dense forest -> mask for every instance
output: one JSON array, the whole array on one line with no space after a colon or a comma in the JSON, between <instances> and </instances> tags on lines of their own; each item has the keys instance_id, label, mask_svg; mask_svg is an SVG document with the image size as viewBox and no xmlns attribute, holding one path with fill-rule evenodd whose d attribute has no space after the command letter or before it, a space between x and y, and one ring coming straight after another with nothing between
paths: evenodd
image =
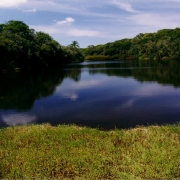
<instances>
[{"instance_id":1,"label":"dense forest","mask_svg":"<svg viewBox=\"0 0 180 180\"><path fill-rule=\"evenodd\" d=\"M131 39L126 39L118 40L114 42L96 46L90 45L86 48L79 48L79 45L77 41L73 41L69 46L63 46L53 39L49 34L42 32L37 32L33 29L30 29L24 22L20 21L11 20L3 24L0 24L0 50L1 54L0 59L0 71L10 69L20 68L21 69L29 69L34 68L55 66L73 62L81 62L85 59L86 60L131 60L135 59L142 60L180 60L180 28L172 29L166 29L160 30L155 33L140 33L135 37Z\"/></svg>"},{"instance_id":2,"label":"dense forest","mask_svg":"<svg viewBox=\"0 0 180 180\"><path fill-rule=\"evenodd\" d=\"M86 60L109 60L113 59L122 60L130 60L134 59L145 60L176 60L180 59L180 28L175 28L177 29L166 29L160 30L155 33L144 33L146 34L141 33L139 34L135 37L131 39L126 39L118 40L114 42L105 44L106 45L99 45L95 46L91 45L86 48L82 49L82 52L85 57Z\"/></svg>"},{"instance_id":3,"label":"dense forest","mask_svg":"<svg viewBox=\"0 0 180 180\"><path fill-rule=\"evenodd\" d=\"M0 70L14 69L15 68L26 69L44 67L54 66L61 65L65 63L74 62L79 62L85 59L80 51L79 46L77 41L73 41L69 46L62 46L56 41L48 34L43 32L37 32L33 29L30 29L26 24L21 21L16 21L12 20L0 25L0 50L1 54L0 59Z\"/></svg>"}]
</instances>

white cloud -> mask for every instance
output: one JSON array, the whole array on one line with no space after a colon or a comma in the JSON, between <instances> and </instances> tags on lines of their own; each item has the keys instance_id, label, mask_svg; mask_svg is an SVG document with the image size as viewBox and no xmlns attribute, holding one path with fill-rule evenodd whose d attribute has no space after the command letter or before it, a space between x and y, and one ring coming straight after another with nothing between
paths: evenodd
<instances>
[{"instance_id":1,"label":"white cloud","mask_svg":"<svg viewBox=\"0 0 180 180\"><path fill-rule=\"evenodd\" d=\"M103 35L102 33L98 31L82 29L74 28L71 26L60 26L56 23L57 24L54 24L50 26L42 26L44 25L36 26L29 26L32 28L36 30L37 31L42 31L50 34L51 35L58 35L62 36L66 35L66 36L83 37L102 37Z\"/></svg>"},{"instance_id":2,"label":"white cloud","mask_svg":"<svg viewBox=\"0 0 180 180\"><path fill-rule=\"evenodd\" d=\"M87 17L91 16L92 17L102 17L113 18L117 17L114 13L110 14L105 12L100 12L92 10L92 9L97 8L99 8L105 5L106 3L99 2L97 1L96 3L92 2L85 2L82 0L77 1L67 0L60 0L62 1L54 0L43 0L45 1L39 0L17 0L20 1L25 1L28 3L22 4L21 3L18 9L23 10L36 8L37 11L54 12L64 13L69 14L86 16Z\"/></svg>"},{"instance_id":3,"label":"white cloud","mask_svg":"<svg viewBox=\"0 0 180 180\"><path fill-rule=\"evenodd\" d=\"M176 27L180 25L180 23L177 22L180 21L180 15L178 14L171 14L171 16L168 15L170 14L165 14L149 13L143 13L145 14L140 14L134 15L128 19L132 20L135 23L141 25L155 26L160 27L169 27L171 28Z\"/></svg>"},{"instance_id":4,"label":"white cloud","mask_svg":"<svg viewBox=\"0 0 180 180\"><path fill-rule=\"evenodd\" d=\"M61 1L61 2L53 0L28 0L28 3L24 4L23 3L20 7L20 9L31 9L36 8L37 10L51 12L58 12L65 13L78 12L78 10L75 5L73 6L72 4L74 3L69 3ZM20 0L22 1L24 0Z\"/></svg>"},{"instance_id":5,"label":"white cloud","mask_svg":"<svg viewBox=\"0 0 180 180\"><path fill-rule=\"evenodd\" d=\"M36 116L33 116L26 114L21 113L23 114L18 114L4 115L2 116L2 120L8 125L12 126L13 125L23 125L34 122L36 120Z\"/></svg>"},{"instance_id":6,"label":"white cloud","mask_svg":"<svg viewBox=\"0 0 180 180\"><path fill-rule=\"evenodd\" d=\"M34 9L26 9L28 10L23 10L23 12L36 12L38 10Z\"/></svg>"},{"instance_id":7,"label":"white cloud","mask_svg":"<svg viewBox=\"0 0 180 180\"><path fill-rule=\"evenodd\" d=\"M76 29L71 29L67 31L67 34L71 36L79 36L94 37L98 37L102 34L100 32L91 30Z\"/></svg>"},{"instance_id":8,"label":"white cloud","mask_svg":"<svg viewBox=\"0 0 180 180\"><path fill-rule=\"evenodd\" d=\"M52 26L39 25L37 26L31 26L29 27L36 30L34 31L38 31L36 32L40 31L48 33L51 35L53 34L57 34L60 33L59 28Z\"/></svg>"},{"instance_id":9,"label":"white cloud","mask_svg":"<svg viewBox=\"0 0 180 180\"><path fill-rule=\"evenodd\" d=\"M58 25L69 24L75 22L75 20L73 18L69 17L68 16L65 20L61 21L57 21L56 24Z\"/></svg>"},{"instance_id":10,"label":"white cloud","mask_svg":"<svg viewBox=\"0 0 180 180\"><path fill-rule=\"evenodd\" d=\"M24 3L28 2L28 0L0 0L0 7L6 8L11 7L17 6Z\"/></svg>"},{"instance_id":11,"label":"white cloud","mask_svg":"<svg viewBox=\"0 0 180 180\"><path fill-rule=\"evenodd\" d=\"M112 3L113 4L120 8L121 9L127 11L127 12L138 13L138 11L136 11L136 10L132 8L131 4L126 3L122 2L120 2L117 0L113 0Z\"/></svg>"}]
</instances>

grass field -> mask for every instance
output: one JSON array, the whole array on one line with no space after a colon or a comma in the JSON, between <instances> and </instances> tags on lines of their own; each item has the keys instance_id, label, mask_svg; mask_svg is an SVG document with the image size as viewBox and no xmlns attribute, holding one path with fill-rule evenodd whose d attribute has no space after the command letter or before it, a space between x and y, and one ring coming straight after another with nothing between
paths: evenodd
<instances>
[{"instance_id":1,"label":"grass field","mask_svg":"<svg viewBox=\"0 0 180 180\"><path fill-rule=\"evenodd\" d=\"M0 179L6 178L9 179L24 179L41 178L50 179L54 178L61 179L180 179L180 124L175 125L140 127L132 129L122 130L102 131L85 127L61 125L54 127L48 124L39 125L17 126L1 129L0 130Z\"/></svg>"}]
</instances>

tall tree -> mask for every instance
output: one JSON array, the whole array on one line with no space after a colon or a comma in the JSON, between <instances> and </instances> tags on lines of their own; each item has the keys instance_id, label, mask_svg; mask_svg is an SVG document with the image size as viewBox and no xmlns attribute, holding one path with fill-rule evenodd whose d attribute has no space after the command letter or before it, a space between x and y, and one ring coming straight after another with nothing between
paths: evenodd
<instances>
[{"instance_id":1,"label":"tall tree","mask_svg":"<svg viewBox=\"0 0 180 180\"><path fill-rule=\"evenodd\" d=\"M76 41L72 41L71 47L72 46L74 48L79 48L80 47L78 42Z\"/></svg>"}]
</instances>

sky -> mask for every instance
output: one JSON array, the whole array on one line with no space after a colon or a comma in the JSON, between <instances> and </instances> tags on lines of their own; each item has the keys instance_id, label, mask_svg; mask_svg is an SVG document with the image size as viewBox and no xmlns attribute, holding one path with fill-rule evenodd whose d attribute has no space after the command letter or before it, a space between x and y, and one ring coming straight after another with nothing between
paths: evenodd
<instances>
[{"instance_id":1,"label":"sky","mask_svg":"<svg viewBox=\"0 0 180 180\"><path fill-rule=\"evenodd\" d=\"M155 32L161 29L173 29L180 26L180 0L125 0L127 1L119 0L0 0L0 24L4 23L10 20L17 20L22 21L35 30L46 32L62 45L68 45L72 43L72 41L77 41L82 48L92 45L104 44L126 38L132 38L141 33L148 33Z\"/></svg>"}]
</instances>

